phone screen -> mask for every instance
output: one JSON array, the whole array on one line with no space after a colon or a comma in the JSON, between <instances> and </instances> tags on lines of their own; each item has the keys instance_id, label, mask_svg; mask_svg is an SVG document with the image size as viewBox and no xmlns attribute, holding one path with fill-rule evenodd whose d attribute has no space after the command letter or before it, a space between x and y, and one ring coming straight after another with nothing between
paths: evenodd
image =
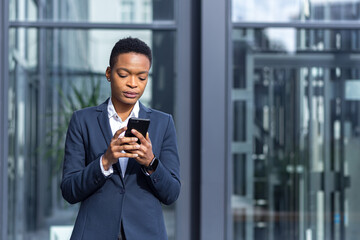
<instances>
[{"instance_id":1,"label":"phone screen","mask_svg":"<svg viewBox=\"0 0 360 240\"><path fill-rule=\"evenodd\" d=\"M136 129L139 132L145 137L146 137L146 133L147 133L150 122L150 120L149 119L131 118L130 118L127 125L127 129L125 133L125 137L135 137L131 132L132 129ZM140 144L140 140L136 141Z\"/></svg>"}]
</instances>

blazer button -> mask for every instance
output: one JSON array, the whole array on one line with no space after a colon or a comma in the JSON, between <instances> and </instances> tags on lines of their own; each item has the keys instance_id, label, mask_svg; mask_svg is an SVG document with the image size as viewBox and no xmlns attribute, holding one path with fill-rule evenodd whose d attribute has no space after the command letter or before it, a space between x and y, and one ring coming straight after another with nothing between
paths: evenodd
<instances>
[{"instance_id":1,"label":"blazer button","mask_svg":"<svg viewBox=\"0 0 360 240\"><path fill-rule=\"evenodd\" d=\"M122 194L126 193L125 192L125 189L124 188L120 188L119 192Z\"/></svg>"}]
</instances>

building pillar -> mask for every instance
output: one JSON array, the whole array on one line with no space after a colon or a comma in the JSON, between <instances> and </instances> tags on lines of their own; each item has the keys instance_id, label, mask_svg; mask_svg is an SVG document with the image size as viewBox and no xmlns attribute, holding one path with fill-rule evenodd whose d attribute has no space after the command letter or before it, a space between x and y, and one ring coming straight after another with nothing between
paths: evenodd
<instances>
[{"instance_id":1,"label":"building pillar","mask_svg":"<svg viewBox=\"0 0 360 240\"><path fill-rule=\"evenodd\" d=\"M228 60L227 55L227 1L209 0L203 0L201 7L201 103L201 196L200 200L201 210L200 216L201 230L200 240L211 240L226 239L227 193L226 169L227 163L227 145L229 144L227 134L227 86L227 64Z\"/></svg>"},{"instance_id":2,"label":"building pillar","mask_svg":"<svg viewBox=\"0 0 360 240\"><path fill-rule=\"evenodd\" d=\"M9 4L8 0L0 1L0 35L2 36L0 39L0 213L0 239L7 240L7 219L8 215L7 208L8 193L7 188L7 180L8 176L7 172L8 142L8 134L7 130L8 120L8 83L9 79L8 68L8 38L9 32L8 23L9 19L8 15L9 11Z\"/></svg>"}]
</instances>

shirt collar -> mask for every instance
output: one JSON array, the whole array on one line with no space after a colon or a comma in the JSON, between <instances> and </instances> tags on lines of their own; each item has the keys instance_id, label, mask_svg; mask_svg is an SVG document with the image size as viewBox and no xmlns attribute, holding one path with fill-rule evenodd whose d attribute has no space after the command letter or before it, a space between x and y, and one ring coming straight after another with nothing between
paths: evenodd
<instances>
[{"instance_id":1,"label":"shirt collar","mask_svg":"<svg viewBox=\"0 0 360 240\"><path fill-rule=\"evenodd\" d=\"M111 98L110 96L108 103L107 109L108 115L109 120L110 118L118 116L118 115L111 100ZM140 109L139 102L140 101L137 101L134 106L128 118L134 117L138 118ZM121 120L120 116L119 119ZM124 122L123 120L122 122Z\"/></svg>"}]
</instances>

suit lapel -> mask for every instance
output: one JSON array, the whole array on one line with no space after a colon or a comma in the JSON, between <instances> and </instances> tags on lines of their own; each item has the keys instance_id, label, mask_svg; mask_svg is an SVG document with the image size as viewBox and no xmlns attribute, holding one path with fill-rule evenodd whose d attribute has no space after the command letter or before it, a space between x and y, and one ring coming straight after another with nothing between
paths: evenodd
<instances>
[{"instance_id":1,"label":"suit lapel","mask_svg":"<svg viewBox=\"0 0 360 240\"><path fill-rule=\"evenodd\" d=\"M98 123L105 139L107 146L110 144L112 138L112 134L111 130L108 116L107 111L102 111L98 116Z\"/></svg>"},{"instance_id":2,"label":"suit lapel","mask_svg":"<svg viewBox=\"0 0 360 240\"><path fill-rule=\"evenodd\" d=\"M106 142L106 144L108 147L110 143L113 136L112 135L111 127L110 126L108 114L107 110L108 100L110 99L107 99L104 103L98 106L97 111L101 112L100 113L98 116L97 120L103 135ZM113 167L118 168L116 169L119 173L120 171L120 176L122 183L123 184L124 184L122 176L121 169L119 162L115 163L117 164L113 164Z\"/></svg>"},{"instance_id":3,"label":"suit lapel","mask_svg":"<svg viewBox=\"0 0 360 240\"><path fill-rule=\"evenodd\" d=\"M140 109L139 114L139 118L148 119L150 119L151 111L150 109L146 107L140 102L139 101ZM124 180L125 182L128 176L131 172L133 168L136 163L136 160L132 158L129 158L127 167L125 176Z\"/></svg>"}]
</instances>

